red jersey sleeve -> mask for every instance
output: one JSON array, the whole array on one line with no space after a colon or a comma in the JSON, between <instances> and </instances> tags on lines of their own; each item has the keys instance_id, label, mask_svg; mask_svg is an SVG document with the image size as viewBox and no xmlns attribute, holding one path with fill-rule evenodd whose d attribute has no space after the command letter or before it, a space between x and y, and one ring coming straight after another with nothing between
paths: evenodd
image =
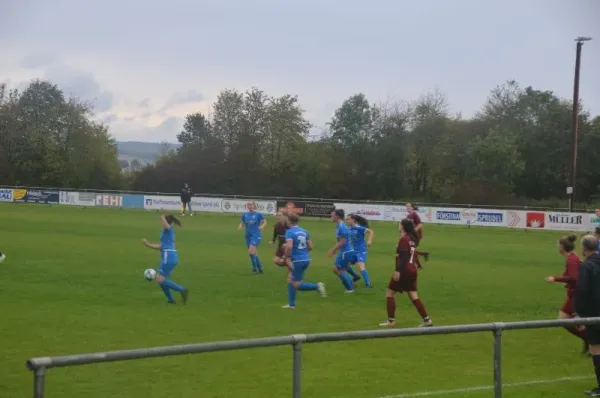
<instances>
[{"instance_id":1,"label":"red jersey sleeve","mask_svg":"<svg viewBox=\"0 0 600 398\"><path fill-rule=\"evenodd\" d=\"M415 212L411 213L412 217L410 218L413 222L415 226L417 226L421 224L421 220L419 214Z\"/></svg>"},{"instance_id":2,"label":"red jersey sleeve","mask_svg":"<svg viewBox=\"0 0 600 398\"><path fill-rule=\"evenodd\" d=\"M573 253L567 257L566 265L565 270L562 276L558 276L554 277L555 281L558 282L569 283L569 282L573 283L577 281L579 270L579 265L581 264L581 260L577 255Z\"/></svg>"}]
</instances>

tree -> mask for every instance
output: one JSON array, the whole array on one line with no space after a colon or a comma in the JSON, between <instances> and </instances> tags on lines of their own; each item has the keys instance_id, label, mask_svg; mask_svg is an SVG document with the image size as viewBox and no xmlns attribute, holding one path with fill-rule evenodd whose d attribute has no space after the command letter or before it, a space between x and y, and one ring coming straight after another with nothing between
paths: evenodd
<instances>
[{"instance_id":1,"label":"tree","mask_svg":"<svg viewBox=\"0 0 600 398\"><path fill-rule=\"evenodd\" d=\"M209 147L215 139L213 133L211 124L207 118L200 112L196 112L186 116L183 129L177 136L177 140L182 144L181 150L185 150L191 147L195 147L202 149Z\"/></svg>"}]
</instances>

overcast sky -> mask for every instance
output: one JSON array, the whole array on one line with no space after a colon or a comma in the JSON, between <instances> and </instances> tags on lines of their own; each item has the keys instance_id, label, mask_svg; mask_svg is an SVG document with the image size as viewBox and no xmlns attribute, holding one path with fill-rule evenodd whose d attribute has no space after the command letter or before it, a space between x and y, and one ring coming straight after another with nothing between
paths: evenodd
<instances>
[{"instance_id":1,"label":"overcast sky","mask_svg":"<svg viewBox=\"0 0 600 398\"><path fill-rule=\"evenodd\" d=\"M574 37L584 35L596 38L584 46L582 66L581 97L585 107L600 115L600 0L264 0L0 0L0 80L19 88L35 77L49 79L69 94L94 101L99 118L110 123L112 134L119 140L175 141L185 115L196 110L205 112L222 88L245 90L254 84L271 95L297 93L310 121L321 127L346 97L362 91L374 102L388 99L413 100L430 90L438 89L446 93L452 110L471 117L482 105L490 89L512 78L522 85L551 90L563 97L572 97L575 48Z\"/></svg>"}]
</instances>

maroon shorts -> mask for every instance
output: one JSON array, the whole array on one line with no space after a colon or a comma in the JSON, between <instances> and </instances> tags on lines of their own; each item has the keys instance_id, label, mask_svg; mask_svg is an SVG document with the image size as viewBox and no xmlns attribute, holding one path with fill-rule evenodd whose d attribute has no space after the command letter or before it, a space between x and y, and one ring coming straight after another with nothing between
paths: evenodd
<instances>
[{"instance_id":1,"label":"maroon shorts","mask_svg":"<svg viewBox=\"0 0 600 398\"><path fill-rule=\"evenodd\" d=\"M401 273L400 278L397 282L391 277L387 288L396 292L400 293L404 292L417 291L417 272L407 272Z\"/></svg>"},{"instance_id":2,"label":"maroon shorts","mask_svg":"<svg viewBox=\"0 0 600 398\"><path fill-rule=\"evenodd\" d=\"M561 311L571 316L575 316L574 299L571 297L567 297L561 308Z\"/></svg>"}]
</instances>

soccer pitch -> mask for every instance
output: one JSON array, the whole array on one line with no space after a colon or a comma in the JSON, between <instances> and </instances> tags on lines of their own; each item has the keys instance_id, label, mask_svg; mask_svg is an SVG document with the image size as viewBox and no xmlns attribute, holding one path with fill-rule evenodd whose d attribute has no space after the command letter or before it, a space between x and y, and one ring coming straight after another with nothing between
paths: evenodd
<instances>
[{"instance_id":1,"label":"soccer pitch","mask_svg":"<svg viewBox=\"0 0 600 398\"><path fill-rule=\"evenodd\" d=\"M367 266L375 287L367 290L361 283L353 295L345 295L325 252L334 244L334 225L326 220L301 219L301 225L310 231L315 247L307 280L327 283L329 298L323 299L317 293L299 292L295 311L279 308L287 301L286 271L270 264L274 249L268 246L273 219L269 219L260 254L266 274L253 276L242 233L237 231L239 216L203 214L182 218L184 226L176 231L180 262L172 278L190 289L188 306L167 305L161 289L143 279L143 269L158 265L159 254L142 246L142 237L157 243L161 225L156 212L15 204L0 204L0 248L8 257L0 267L0 397L13 398L32 395L32 375L24 367L29 357L57 355L305 333L374 329L386 318L384 291L394 266L394 251L398 236L396 223L372 223L376 235ZM562 233L427 225L422 247L433 254L419 278L420 295L436 325L442 325L555 318L566 294L561 284L546 284L543 277L560 274L565 260L557 254L556 241ZM428 396L488 397L492 395L492 333L402 338L304 345L302 389L305 398L364 398ZM206 398L211 397L267 398L291 396L292 357L290 346L51 369L47 372L46 397ZM505 397L577 397L595 384L590 359L579 356L580 342L561 329L506 331L503 336L503 376ZM399 327L417 326L421 321L407 297L397 297Z\"/></svg>"}]
</instances>

